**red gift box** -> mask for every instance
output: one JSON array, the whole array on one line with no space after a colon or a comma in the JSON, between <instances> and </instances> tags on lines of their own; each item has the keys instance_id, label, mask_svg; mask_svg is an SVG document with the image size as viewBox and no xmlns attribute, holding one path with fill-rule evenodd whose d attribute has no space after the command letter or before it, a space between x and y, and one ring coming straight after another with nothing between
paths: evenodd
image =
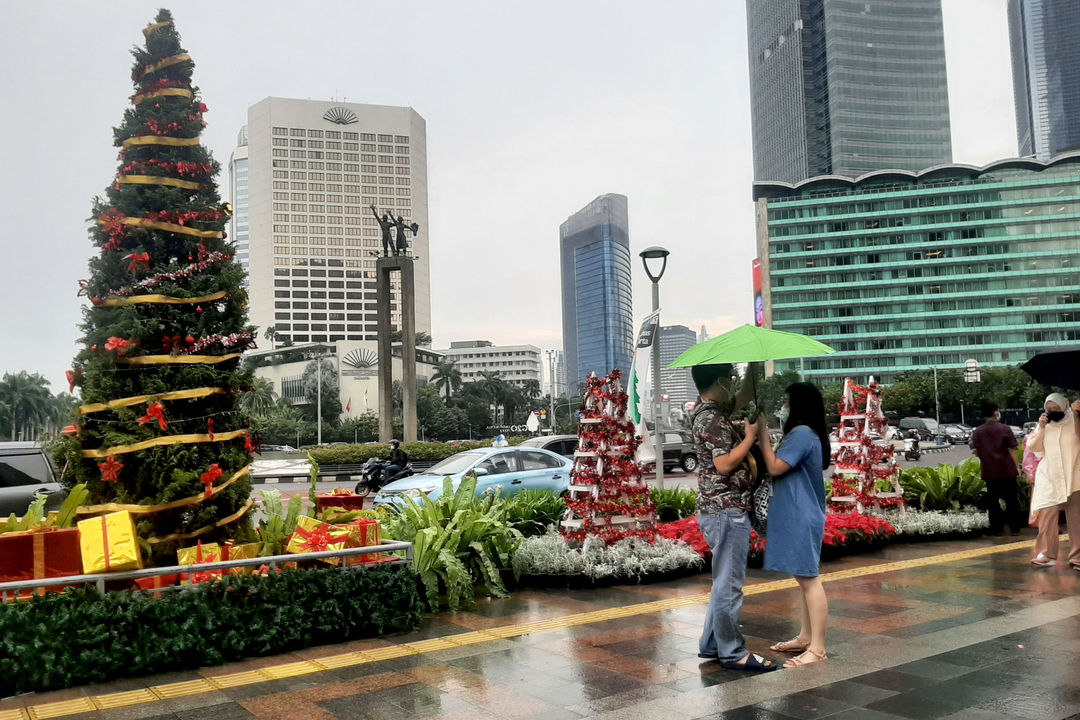
<instances>
[{"instance_id":1,"label":"red gift box","mask_svg":"<svg viewBox=\"0 0 1080 720\"><path fill-rule=\"evenodd\" d=\"M177 574L169 574L167 575L160 575L152 577L136 579L135 582L140 589L147 590L154 590L155 597L162 590L169 587L176 586L179 582L180 576Z\"/></svg>"},{"instance_id":2,"label":"red gift box","mask_svg":"<svg viewBox=\"0 0 1080 720\"><path fill-rule=\"evenodd\" d=\"M333 493L316 495L316 499L319 513L330 508L340 508L347 511L363 509L365 496L353 493Z\"/></svg>"},{"instance_id":3,"label":"red gift box","mask_svg":"<svg viewBox=\"0 0 1080 720\"><path fill-rule=\"evenodd\" d=\"M4 582L81 575L82 567L79 533L77 528L34 532L6 533L0 536L0 582ZM44 594L45 590L61 592L65 584L39 589L37 594ZM19 597L27 597L31 594L27 590Z\"/></svg>"}]
</instances>

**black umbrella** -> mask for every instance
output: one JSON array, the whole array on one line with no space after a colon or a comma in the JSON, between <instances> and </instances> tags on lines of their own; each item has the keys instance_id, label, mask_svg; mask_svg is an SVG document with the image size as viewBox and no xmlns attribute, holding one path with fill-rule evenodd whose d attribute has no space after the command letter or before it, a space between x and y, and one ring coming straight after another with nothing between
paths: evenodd
<instances>
[{"instance_id":1,"label":"black umbrella","mask_svg":"<svg viewBox=\"0 0 1080 720\"><path fill-rule=\"evenodd\" d=\"M1059 346L1039 352L1020 367L1034 379L1044 385L1053 386L1073 390L1080 390L1080 346Z\"/></svg>"}]
</instances>

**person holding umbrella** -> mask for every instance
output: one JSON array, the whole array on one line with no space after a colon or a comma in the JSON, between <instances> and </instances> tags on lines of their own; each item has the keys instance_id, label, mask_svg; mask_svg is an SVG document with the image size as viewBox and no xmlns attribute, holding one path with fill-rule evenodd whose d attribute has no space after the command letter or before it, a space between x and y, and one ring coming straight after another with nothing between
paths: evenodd
<instances>
[{"instance_id":1,"label":"person holding umbrella","mask_svg":"<svg viewBox=\"0 0 1080 720\"><path fill-rule=\"evenodd\" d=\"M764 422L759 429L759 443L766 467L773 480L773 493L768 516L768 536L765 552L764 570L792 574L802 593L801 631L794 639L771 646L771 651L799 653L783 665L786 670L826 660L825 643L828 618L828 602L819 576L820 556L825 527L826 503L823 472L831 463L831 448L826 426L823 397L813 384L799 382L787 388L788 401L780 413L784 436L776 450L772 448Z\"/></svg>"},{"instance_id":2,"label":"person holding umbrella","mask_svg":"<svg viewBox=\"0 0 1080 720\"><path fill-rule=\"evenodd\" d=\"M690 417L699 460L697 515L700 530L712 552L712 588L702 636L699 642L699 657L718 660L725 669L759 672L775 671L778 666L760 655L748 652L739 625L751 531L752 496L754 481L748 459L757 431L757 425L749 420L744 421L745 434L742 438L727 416L733 405L732 384L733 366L726 364L693 365L691 373L701 398Z\"/></svg>"},{"instance_id":3,"label":"person holding umbrella","mask_svg":"<svg viewBox=\"0 0 1080 720\"><path fill-rule=\"evenodd\" d=\"M1035 473L1030 510L1031 522L1039 528L1033 552L1032 565L1041 568L1055 566L1059 546L1059 512L1064 506L1071 544L1068 562L1073 569L1080 571L1080 425L1075 414L1080 410L1080 401L1070 406L1065 396L1052 392L1046 399L1038 427L1027 438L1027 447L1041 458Z\"/></svg>"}]
</instances>

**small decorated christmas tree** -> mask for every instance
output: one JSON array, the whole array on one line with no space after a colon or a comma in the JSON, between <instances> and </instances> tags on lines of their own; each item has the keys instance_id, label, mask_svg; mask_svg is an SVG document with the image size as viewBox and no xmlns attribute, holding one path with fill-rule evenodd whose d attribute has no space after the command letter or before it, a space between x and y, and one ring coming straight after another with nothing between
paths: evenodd
<instances>
[{"instance_id":1,"label":"small decorated christmas tree","mask_svg":"<svg viewBox=\"0 0 1080 720\"><path fill-rule=\"evenodd\" d=\"M641 441L627 415L627 394L621 389L620 374L617 370L604 379L590 376L586 389L579 430L579 443L572 472L567 514L561 524L562 533L567 539L580 541L593 534L609 544L630 536L652 540L656 533L656 513L647 484L643 481L641 465L635 461L635 454Z\"/></svg>"},{"instance_id":2,"label":"small decorated christmas tree","mask_svg":"<svg viewBox=\"0 0 1080 720\"><path fill-rule=\"evenodd\" d=\"M67 433L68 484L86 483L92 502L143 506L134 513L138 532L158 560L173 559L176 546L249 535L250 486L247 469L254 446L247 417L238 411L236 395L251 387L251 372L240 368L240 351L254 344L255 330L247 323L244 271L236 262L224 229L231 209L219 199L214 177L220 168L200 141L206 109L192 83L193 61L183 48L169 12L161 9L153 24L144 29L145 47L134 49L134 95L113 140L119 149L119 170L102 198L95 198L90 236L99 251L89 262L89 279L79 283L90 304L84 311L82 348L67 376L72 387L81 386L83 403Z\"/></svg>"},{"instance_id":3,"label":"small decorated christmas tree","mask_svg":"<svg viewBox=\"0 0 1080 720\"><path fill-rule=\"evenodd\" d=\"M886 437L887 423L881 404L881 388L871 377L869 387L862 387L846 379L842 400L839 404L840 424L837 429L838 450L834 458L835 470L832 476L832 496L829 504L835 509L855 509L860 512L867 507L883 507L903 506L903 493L899 483L900 471L895 458L895 449Z\"/></svg>"}]
</instances>

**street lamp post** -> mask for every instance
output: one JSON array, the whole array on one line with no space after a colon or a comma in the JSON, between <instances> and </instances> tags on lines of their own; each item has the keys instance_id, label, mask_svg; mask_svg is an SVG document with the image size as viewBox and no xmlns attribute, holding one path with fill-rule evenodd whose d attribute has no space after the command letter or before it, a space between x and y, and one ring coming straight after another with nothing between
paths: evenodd
<instances>
[{"instance_id":1,"label":"street lamp post","mask_svg":"<svg viewBox=\"0 0 1080 720\"><path fill-rule=\"evenodd\" d=\"M664 489L664 481L663 436L661 430L661 379L660 356L660 329L659 316L657 316L656 333L653 339L651 364L653 368L652 399L654 426L654 449L657 457L655 467L657 488ZM639 253L646 273L652 284L652 311L658 313L659 309L659 282L665 271L669 251L662 247L652 246ZM650 261L659 261L659 269L655 272L650 266Z\"/></svg>"},{"instance_id":2,"label":"street lamp post","mask_svg":"<svg viewBox=\"0 0 1080 720\"><path fill-rule=\"evenodd\" d=\"M556 356L557 351L550 349L546 351L549 364L550 396L550 423L553 436L556 430L555 419L555 398L556 392L555 365L554 361Z\"/></svg>"}]
</instances>

